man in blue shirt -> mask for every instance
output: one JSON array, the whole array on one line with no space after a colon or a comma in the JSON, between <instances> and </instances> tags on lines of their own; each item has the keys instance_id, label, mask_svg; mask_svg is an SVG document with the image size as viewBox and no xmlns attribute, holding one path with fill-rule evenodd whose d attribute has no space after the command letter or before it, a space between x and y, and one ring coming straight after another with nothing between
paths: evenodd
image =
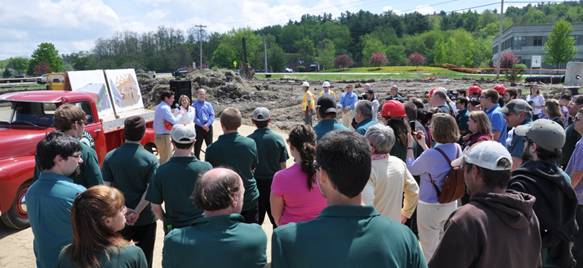
<instances>
[{"instance_id":1,"label":"man in blue shirt","mask_svg":"<svg viewBox=\"0 0 583 268\"><path fill-rule=\"evenodd\" d=\"M177 123L177 121L172 112L171 106L174 101L174 97L173 93L167 90L165 90L160 93L160 103L156 106L153 125L155 133L155 142L159 157L160 164L164 163L169 159L172 152L172 146L170 136L170 131L173 125Z\"/></svg>"},{"instance_id":2,"label":"man in blue shirt","mask_svg":"<svg viewBox=\"0 0 583 268\"><path fill-rule=\"evenodd\" d=\"M492 126L493 140L500 142L504 146L506 145L507 131L507 124L504 115L500 110L500 107L498 103L499 97L499 93L491 88L483 93L480 97L480 103L484 110L487 114Z\"/></svg>"},{"instance_id":3,"label":"man in blue shirt","mask_svg":"<svg viewBox=\"0 0 583 268\"><path fill-rule=\"evenodd\" d=\"M504 106L500 110L505 116L508 126L514 128L523 125L529 124L532 120L531 106L523 99L513 99ZM509 142L508 146L506 146L512 157L512 171L520 167L522 163L522 158L524 150L525 137L517 135L512 135L511 141Z\"/></svg>"},{"instance_id":4,"label":"man in blue shirt","mask_svg":"<svg viewBox=\"0 0 583 268\"><path fill-rule=\"evenodd\" d=\"M58 256L63 247L72 242L71 208L74 200L78 194L86 190L83 186L74 183L70 176L79 172L79 164L83 162L80 143L76 138L66 135L61 132L52 132L39 142L37 149L38 160L37 164L41 170L39 177L31 186L26 195L26 200L29 218L34 237L33 245L36 258L36 266L40 268L52 268L57 266Z\"/></svg>"},{"instance_id":5,"label":"man in blue shirt","mask_svg":"<svg viewBox=\"0 0 583 268\"><path fill-rule=\"evenodd\" d=\"M369 127L376 124L376 121L373 120L373 114L372 103L367 100L361 100L356 103L355 114L354 119L357 124L355 128L357 133L364 135Z\"/></svg>"},{"instance_id":6,"label":"man in blue shirt","mask_svg":"<svg viewBox=\"0 0 583 268\"><path fill-rule=\"evenodd\" d=\"M342 109L342 122L345 127L350 128L354 115L354 111L355 105L358 99L358 95L353 92L353 86L349 83L345 88L346 91L341 95L340 100L340 105Z\"/></svg>"},{"instance_id":7,"label":"man in blue shirt","mask_svg":"<svg viewBox=\"0 0 583 268\"><path fill-rule=\"evenodd\" d=\"M213 133L212 125L215 118L215 113L212 104L206 100L206 89L200 88L197 92L197 100L192 104L195 109L195 119L196 139L194 147L195 147L194 152L197 159L200 159L200 154L203 141L204 141L207 147L212 143Z\"/></svg>"},{"instance_id":8,"label":"man in blue shirt","mask_svg":"<svg viewBox=\"0 0 583 268\"><path fill-rule=\"evenodd\" d=\"M348 129L345 127L336 120L337 113L335 100L329 96L323 96L318 99L317 104L317 111L320 122L313 128L316 134L318 140L320 139L330 131Z\"/></svg>"}]
</instances>

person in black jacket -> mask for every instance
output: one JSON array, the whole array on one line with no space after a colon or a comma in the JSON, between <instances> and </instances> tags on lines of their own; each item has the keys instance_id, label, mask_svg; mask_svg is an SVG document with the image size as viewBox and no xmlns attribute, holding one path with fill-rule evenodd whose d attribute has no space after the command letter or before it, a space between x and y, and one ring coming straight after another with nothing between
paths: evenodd
<instances>
[{"instance_id":1,"label":"person in black jacket","mask_svg":"<svg viewBox=\"0 0 583 268\"><path fill-rule=\"evenodd\" d=\"M508 188L533 195L536 199L534 210L540 222L540 230L542 241L543 266L564 267L574 267L575 263L571 250L575 235L578 229L575 220L577 201L575 193L570 182L570 177L558 166L561 158L561 150L565 141L565 130L557 123L547 119L539 119L531 124L515 127L514 135L524 136L526 141L523 158L523 163L521 167L514 171Z\"/></svg>"}]
</instances>

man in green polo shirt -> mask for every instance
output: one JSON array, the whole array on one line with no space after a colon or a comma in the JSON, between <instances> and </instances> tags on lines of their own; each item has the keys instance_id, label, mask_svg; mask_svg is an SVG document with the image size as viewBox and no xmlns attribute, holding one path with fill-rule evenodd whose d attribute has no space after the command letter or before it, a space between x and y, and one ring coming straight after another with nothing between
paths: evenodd
<instances>
[{"instance_id":1,"label":"man in green polo shirt","mask_svg":"<svg viewBox=\"0 0 583 268\"><path fill-rule=\"evenodd\" d=\"M319 141L316 151L316 158L318 170L317 177L320 190L328 201L329 206L322 211L321 215L312 221L288 224L275 229L272 238L272 267L389 267L427 267L425 260L416 237L407 227L382 215L371 206L362 206L361 193L369 178L371 169L369 142L359 134L349 131L336 131L328 134Z\"/></svg>"},{"instance_id":2,"label":"man in green polo shirt","mask_svg":"<svg viewBox=\"0 0 583 268\"><path fill-rule=\"evenodd\" d=\"M194 205L190 199L195 183L201 174L213 168L208 162L198 160L193 154L193 148L196 138L196 134L194 128L181 124L177 124L173 126L170 134L175 150L174 155L164 164L159 167L148 190L146 197L152 204L152 209L157 219L161 219L164 224L164 229L166 233L173 229L191 225L194 220L202 216L202 210ZM161 207L162 203L164 203L164 208Z\"/></svg>"},{"instance_id":3,"label":"man in green polo shirt","mask_svg":"<svg viewBox=\"0 0 583 268\"><path fill-rule=\"evenodd\" d=\"M61 132L52 132L39 142L37 149L37 165L41 171L38 178L30 187L26 195L26 201L31 228L34 236L33 246L36 259L36 266L40 268L52 268L57 266L58 256L63 247L72 242L71 210L73 202L77 195L86 190L83 186L74 183L70 176L78 172L79 164L83 161L81 157L81 145L78 140Z\"/></svg>"},{"instance_id":4,"label":"man in green polo shirt","mask_svg":"<svg viewBox=\"0 0 583 268\"><path fill-rule=\"evenodd\" d=\"M318 141L323 137L329 132L336 130L343 130L348 129L336 120L337 114L336 105L336 101L332 97L328 96L323 96L318 99L317 104L317 111L318 117L320 121L314 128Z\"/></svg>"},{"instance_id":5,"label":"man in green polo shirt","mask_svg":"<svg viewBox=\"0 0 583 268\"><path fill-rule=\"evenodd\" d=\"M252 121L257 128L253 133L247 136L255 141L257 147L258 159L259 163L255 171L255 176L257 183L257 187L259 191L258 210L258 222L260 225L263 223L266 212L274 228L277 226L271 214L270 203L271 183L272 185L273 176L278 170L286 168L286 162L289 157L284 140L280 135L271 130L268 126L271 120L270 115L270 111L264 107L257 107L252 114Z\"/></svg>"},{"instance_id":6,"label":"man in green polo shirt","mask_svg":"<svg viewBox=\"0 0 583 268\"><path fill-rule=\"evenodd\" d=\"M85 112L79 107L72 104L63 104L56 109L54 115L54 127L58 130L69 136L79 139L82 137L87 121ZM74 182L88 188L95 185L99 185L104 183L100 169L98 159L95 150L85 143L81 143L82 162L79 167L80 171L72 176ZM40 172L38 164L35 168L35 180L37 179ZM37 154L35 157L36 164L39 160Z\"/></svg>"},{"instance_id":7,"label":"man in green polo shirt","mask_svg":"<svg viewBox=\"0 0 583 268\"><path fill-rule=\"evenodd\" d=\"M240 176L233 171L225 168L216 168L207 172L197 181L192 194L192 198L197 206L204 210L204 217L196 219L191 226L172 230L165 238L163 253L162 266L175 268L182 267L208 267L219 268L244 267L248 268L257 267L264 267L266 263L266 250L267 238L260 225L243 223L243 218L239 213L243 207L244 199L244 187Z\"/></svg>"},{"instance_id":8,"label":"man in green polo shirt","mask_svg":"<svg viewBox=\"0 0 583 268\"><path fill-rule=\"evenodd\" d=\"M244 203L241 214L244 218L246 223L258 223L258 200L259 194L254 176L254 171L258 163L257 151L255 141L247 137L242 136L238 133L238 129L241 125L242 117L240 112L237 108L228 107L221 113L220 120L221 126L224 134L219 136L218 140L209 146L206 152L205 160L209 162L214 167L226 167L232 169L239 174L243 180L245 191Z\"/></svg>"},{"instance_id":9,"label":"man in green polo shirt","mask_svg":"<svg viewBox=\"0 0 583 268\"><path fill-rule=\"evenodd\" d=\"M124 122L124 129L125 143L116 149L108 153L105 158L102 169L106 185L110 185L120 190L125 195L125 204L129 211L126 215L127 221L127 225L121 232L125 239L135 241L137 246L142 249L151 268L152 264L152 259L156 230L156 222L150 207L150 202L144 199L149 185L158 167L158 162L157 158L143 147L140 142L145 133L146 127L146 122L141 116L130 116Z\"/></svg>"}]
</instances>

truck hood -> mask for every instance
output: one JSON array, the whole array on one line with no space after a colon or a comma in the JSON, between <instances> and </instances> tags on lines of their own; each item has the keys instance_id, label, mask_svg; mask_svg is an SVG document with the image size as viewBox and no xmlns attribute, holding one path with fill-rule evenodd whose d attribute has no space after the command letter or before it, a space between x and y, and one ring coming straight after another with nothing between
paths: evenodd
<instances>
[{"instance_id":1,"label":"truck hood","mask_svg":"<svg viewBox=\"0 0 583 268\"><path fill-rule=\"evenodd\" d=\"M0 159L3 159L21 156L34 155L36 150L37 143L45 136L47 132L52 131L52 128L35 129L33 128L8 128L2 127L0 130Z\"/></svg>"}]
</instances>

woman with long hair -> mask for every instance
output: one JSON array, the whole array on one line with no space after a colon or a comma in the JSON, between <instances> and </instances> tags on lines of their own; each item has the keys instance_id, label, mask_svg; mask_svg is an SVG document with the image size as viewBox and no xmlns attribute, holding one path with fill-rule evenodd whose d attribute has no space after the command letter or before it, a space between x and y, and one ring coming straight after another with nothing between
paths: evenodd
<instances>
[{"instance_id":1,"label":"woman with long hair","mask_svg":"<svg viewBox=\"0 0 583 268\"><path fill-rule=\"evenodd\" d=\"M180 106L175 109L174 113L176 117L178 125L179 124L183 124L188 126L192 126L193 130L194 128L195 110L191 105L191 100L188 96L184 95L180 95L178 103L179 105Z\"/></svg>"},{"instance_id":2,"label":"woman with long hair","mask_svg":"<svg viewBox=\"0 0 583 268\"><path fill-rule=\"evenodd\" d=\"M433 148L429 148L425 141L425 137L422 135L415 137L408 135L407 159L406 163L411 174L415 176L420 176L420 181L419 202L417 208L417 224L420 242L426 259L430 259L435 251L443 234L444 226L451 213L457 208L457 200L447 203L440 203L438 200L439 193L444 185L446 176L452 168L447 158L451 160L458 158L462 154L461 149L457 142L460 136L459 131L455 118L448 114L444 113L437 113L432 116L431 130L430 132L436 144ZM425 151L418 157L414 157L413 146L415 139Z\"/></svg>"},{"instance_id":3,"label":"woman with long hair","mask_svg":"<svg viewBox=\"0 0 583 268\"><path fill-rule=\"evenodd\" d=\"M468 128L470 133L463 137L464 143L464 147L469 147L479 142L492 139L492 133L491 135L492 129L491 124L486 113L482 111L474 111L469 113Z\"/></svg>"},{"instance_id":4,"label":"woman with long hair","mask_svg":"<svg viewBox=\"0 0 583 268\"><path fill-rule=\"evenodd\" d=\"M71 213L73 240L71 244L63 249L59 257L59 268L77 267L86 268L110 268L119 267L144 268L148 267L144 253L140 248L125 240L119 233L125 226L126 221L125 217L126 209L124 195L118 190L110 186L99 185L90 188L78 196L73 203Z\"/></svg>"},{"instance_id":5,"label":"woman with long hair","mask_svg":"<svg viewBox=\"0 0 583 268\"><path fill-rule=\"evenodd\" d=\"M565 128L564 124L564 120L563 115L561 111L561 107L559 101L555 99L550 99L545 102L544 115L545 113L546 118L556 122Z\"/></svg>"},{"instance_id":6,"label":"woman with long hair","mask_svg":"<svg viewBox=\"0 0 583 268\"><path fill-rule=\"evenodd\" d=\"M289 145L290 151L295 163L291 166L275 173L271 189L270 203L272 215L278 226L284 225L291 222L301 222L310 220L318 216L322 210L327 206L326 201L319 190L316 181L316 167L314 166L316 142L316 135L311 126L305 125L296 125L291 130L287 141Z\"/></svg>"},{"instance_id":7,"label":"woman with long hair","mask_svg":"<svg viewBox=\"0 0 583 268\"><path fill-rule=\"evenodd\" d=\"M412 131L409 125L405 120L406 114L405 105L399 101L393 100L388 100L383 105L380 114L380 120L385 124L389 126L393 129L396 140L394 145L389 154L395 156L404 161L406 160L408 136ZM419 151L416 141L414 142L413 147L416 156L418 155ZM421 130L415 130L415 133L424 132Z\"/></svg>"}]
</instances>

